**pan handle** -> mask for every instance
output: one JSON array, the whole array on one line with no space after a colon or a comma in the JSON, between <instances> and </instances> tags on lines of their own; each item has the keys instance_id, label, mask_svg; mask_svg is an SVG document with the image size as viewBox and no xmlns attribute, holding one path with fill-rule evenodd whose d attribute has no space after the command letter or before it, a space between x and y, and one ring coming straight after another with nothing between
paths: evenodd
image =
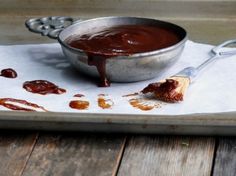
<instances>
[{"instance_id":1,"label":"pan handle","mask_svg":"<svg viewBox=\"0 0 236 176\"><path fill-rule=\"evenodd\" d=\"M41 33L41 35L46 36L47 36L53 39L57 39L60 32L65 28L73 24L75 20L74 19L70 17L54 16L49 16L51 17L34 18L26 20L25 24L29 31L36 33Z\"/></svg>"}]
</instances>

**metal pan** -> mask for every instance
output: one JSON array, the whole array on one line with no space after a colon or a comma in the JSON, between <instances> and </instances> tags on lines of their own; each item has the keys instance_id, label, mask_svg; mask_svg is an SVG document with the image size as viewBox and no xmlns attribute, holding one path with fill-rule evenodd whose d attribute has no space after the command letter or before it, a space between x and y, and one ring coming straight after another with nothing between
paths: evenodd
<instances>
[{"instance_id":1,"label":"metal pan","mask_svg":"<svg viewBox=\"0 0 236 176\"><path fill-rule=\"evenodd\" d=\"M119 25L133 25L137 24L142 25L149 25L168 28L176 33L181 39L178 43L169 47L149 52L133 54L128 56L118 56L107 59L106 66L106 74L108 79L113 82L132 82L150 79L155 77L175 63L179 57L184 47L187 37L187 32L182 27L168 22L156 20L155 19L131 17L106 17L98 18L82 21L76 21L69 17L46 17L40 18L30 19L25 22L26 26L30 31L43 34L57 40L61 45L64 54L68 59L79 71L92 76L99 76L97 69L93 66L88 66L88 58L86 54L83 50L73 48L66 44L65 40L69 37L75 34L82 34L104 28L105 27L111 27Z\"/></svg>"}]
</instances>

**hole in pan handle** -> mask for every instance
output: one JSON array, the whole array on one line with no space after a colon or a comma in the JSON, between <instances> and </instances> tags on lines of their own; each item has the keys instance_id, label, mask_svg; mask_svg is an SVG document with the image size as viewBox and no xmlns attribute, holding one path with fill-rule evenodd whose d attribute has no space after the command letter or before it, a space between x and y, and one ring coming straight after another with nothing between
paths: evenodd
<instances>
[{"instance_id":1,"label":"hole in pan handle","mask_svg":"<svg viewBox=\"0 0 236 176\"><path fill-rule=\"evenodd\" d=\"M216 55L224 56L228 56L236 54L236 48L235 48L231 50L226 51L222 51L223 48L231 45L235 45L236 47L236 39L232 39L234 40L230 40L226 41L212 49L212 52Z\"/></svg>"},{"instance_id":2,"label":"hole in pan handle","mask_svg":"<svg viewBox=\"0 0 236 176\"><path fill-rule=\"evenodd\" d=\"M73 24L75 21L72 17L54 16L49 16L51 17L34 18L26 20L25 24L29 31L36 33L39 33L44 36L47 36L53 39L57 39L58 36L61 31L67 27Z\"/></svg>"},{"instance_id":3,"label":"hole in pan handle","mask_svg":"<svg viewBox=\"0 0 236 176\"><path fill-rule=\"evenodd\" d=\"M219 58L221 58L227 56L235 55L236 53L236 49L226 51L222 49L227 46L229 46L235 44L236 44L236 39L232 39L234 40L230 40L226 41L219 45L215 47L211 50L214 55L208 59L206 60L198 66L196 67L189 67L185 68L173 76L180 76L189 78L191 82L193 82L195 81L198 74L207 66L211 63Z\"/></svg>"}]
</instances>

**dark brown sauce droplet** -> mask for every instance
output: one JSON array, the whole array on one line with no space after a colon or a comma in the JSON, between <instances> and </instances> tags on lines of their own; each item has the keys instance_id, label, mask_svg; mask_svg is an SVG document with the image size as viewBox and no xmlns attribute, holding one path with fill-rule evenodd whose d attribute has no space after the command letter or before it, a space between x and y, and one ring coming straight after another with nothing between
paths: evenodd
<instances>
[{"instance_id":1,"label":"dark brown sauce droplet","mask_svg":"<svg viewBox=\"0 0 236 176\"><path fill-rule=\"evenodd\" d=\"M15 105L8 102L11 102L15 103L14 102L24 105L35 108L38 108L44 111L48 111L46 109L41 106L38 105L34 103L29 102L25 100L16 99L12 98L4 98L0 99L0 105L12 110L25 111L36 111L36 110L28 108L17 106L19 105Z\"/></svg>"},{"instance_id":2,"label":"dark brown sauce droplet","mask_svg":"<svg viewBox=\"0 0 236 176\"><path fill-rule=\"evenodd\" d=\"M74 109L83 110L88 109L89 105L89 102L88 101L80 100L74 100L70 102L69 105L70 107Z\"/></svg>"},{"instance_id":3,"label":"dark brown sauce droplet","mask_svg":"<svg viewBox=\"0 0 236 176\"><path fill-rule=\"evenodd\" d=\"M35 93L43 95L50 94L61 94L66 92L66 90L61 88L60 88L54 84L48 81L44 80L35 80L33 81L27 81L23 84L23 88L27 90L29 92Z\"/></svg>"},{"instance_id":4,"label":"dark brown sauce droplet","mask_svg":"<svg viewBox=\"0 0 236 176\"><path fill-rule=\"evenodd\" d=\"M72 97L79 97L77 98L83 97L86 95L80 94L76 94Z\"/></svg>"},{"instance_id":5,"label":"dark brown sauce droplet","mask_svg":"<svg viewBox=\"0 0 236 176\"><path fill-rule=\"evenodd\" d=\"M98 96L108 96L108 94L100 93L102 94L98 94Z\"/></svg>"},{"instance_id":6,"label":"dark brown sauce droplet","mask_svg":"<svg viewBox=\"0 0 236 176\"><path fill-rule=\"evenodd\" d=\"M17 76L17 72L11 68L9 68L1 70L0 76L2 76L8 78L16 78Z\"/></svg>"},{"instance_id":7,"label":"dark brown sauce droplet","mask_svg":"<svg viewBox=\"0 0 236 176\"><path fill-rule=\"evenodd\" d=\"M106 87L110 86L110 83L107 77L106 72L106 60L112 57L119 56L126 56L131 55L137 53L149 52L168 47L177 43L181 40L177 33L169 29L162 27L158 26L138 25L122 25L106 28L96 32L79 35L73 35L67 38L65 41L71 47L83 50L88 56L88 65L94 65L97 69L100 76L100 82L99 86Z\"/></svg>"}]
</instances>

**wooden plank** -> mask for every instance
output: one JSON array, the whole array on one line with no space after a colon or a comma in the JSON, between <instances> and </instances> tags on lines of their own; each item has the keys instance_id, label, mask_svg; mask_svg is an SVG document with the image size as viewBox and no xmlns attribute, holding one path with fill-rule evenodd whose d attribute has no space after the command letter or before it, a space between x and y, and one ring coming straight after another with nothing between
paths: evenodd
<instances>
[{"instance_id":1,"label":"wooden plank","mask_svg":"<svg viewBox=\"0 0 236 176\"><path fill-rule=\"evenodd\" d=\"M37 134L33 133L27 133L15 131L9 132L5 131L1 131L0 138L0 176L20 176L28 160L33 149L35 143L37 139Z\"/></svg>"},{"instance_id":2,"label":"wooden plank","mask_svg":"<svg viewBox=\"0 0 236 176\"><path fill-rule=\"evenodd\" d=\"M74 134L68 133L66 134L43 134L39 139L37 143L25 169L23 173L24 176L29 176L54 175L58 176L83 175L83 176L90 175L102 176L113 175L116 173L123 150L125 139L123 136L115 135L89 135L76 133Z\"/></svg>"},{"instance_id":3,"label":"wooden plank","mask_svg":"<svg viewBox=\"0 0 236 176\"><path fill-rule=\"evenodd\" d=\"M236 138L221 138L219 141L219 145L218 145L216 154L215 163L214 167L213 176L235 176L236 174Z\"/></svg>"},{"instance_id":4,"label":"wooden plank","mask_svg":"<svg viewBox=\"0 0 236 176\"><path fill-rule=\"evenodd\" d=\"M42 15L40 16L49 15L57 15L61 16L64 15L71 16L75 15L80 17L97 16L113 16L117 15L130 16L143 16L150 17L167 18L171 17L180 18L193 18L200 17L215 18L213 19L220 18L219 19L231 17L231 20L233 20L235 16L235 10L236 2L233 0L206 0L202 1L192 0L169 0L171 1L155 0L147 1L143 0L139 0L134 2L133 0L95 0L51 0L46 3L42 3L41 1L23 0L1 0L0 13L1 16L6 15L11 15L16 12L18 16L37 15Z\"/></svg>"},{"instance_id":5,"label":"wooden plank","mask_svg":"<svg viewBox=\"0 0 236 176\"><path fill-rule=\"evenodd\" d=\"M129 140L128 140L118 174L120 176L144 176L142 175L149 176L189 176L206 176L210 175L211 171L212 163L214 152L214 138L196 137L165 137L143 136L139 136L137 137L133 137Z\"/></svg>"},{"instance_id":6,"label":"wooden plank","mask_svg":"<svg viewBox=\"0 0 236 176\"><path fill-rule=\"evenodd\" d=\"M215 21L209 20L203 20L199 19L191 20L185 20L181 19L169 18L168 21L172 22L184 27L188 32L190 39L199 42L214 44L218 44L223 41L229 39L235 38L236 23L232 23L232 21L228 20L218 20L220 21L214 20ZM34 44L41 43L55 43L55 40L49 39L48 37L44 37L38 34L33 33L27 30L24 24L25 20L30 18L30 16L22 16L24 17L17 16L17 12L15 16L11 16L7 17L3 16L0 16L0 20L1 24L0 33L1 38L0 43L1 45L12 44L23 44L36 43ZM88 17L92 19L92 16ZM219 35L223 33L225 35Z\"/></svg>"}]
</instances>

